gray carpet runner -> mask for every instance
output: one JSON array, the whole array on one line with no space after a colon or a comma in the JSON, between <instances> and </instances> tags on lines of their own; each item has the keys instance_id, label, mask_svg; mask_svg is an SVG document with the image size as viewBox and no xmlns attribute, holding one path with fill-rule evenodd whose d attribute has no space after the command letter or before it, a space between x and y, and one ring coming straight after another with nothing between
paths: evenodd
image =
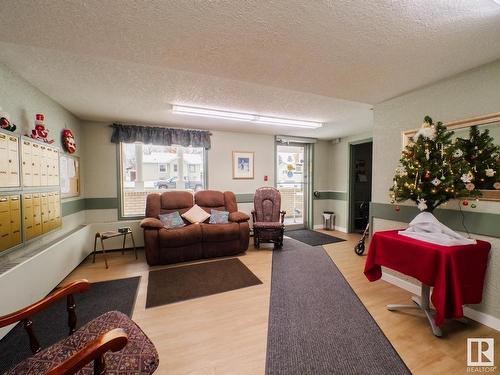
<instances>
[{"instance_id":1,"label":"gray carpet runner","mask_svg":"<svg viewBox=\"0 0 500 375\"><path fill-rule=\"evenodd\" d=\"M273 251L272 279L268 336L266 371L267 375L372 374L411 374L406 366L324 249L320 247L312 247L292 239L286 239L282 251Z\"/></svg>"}]
</instances>

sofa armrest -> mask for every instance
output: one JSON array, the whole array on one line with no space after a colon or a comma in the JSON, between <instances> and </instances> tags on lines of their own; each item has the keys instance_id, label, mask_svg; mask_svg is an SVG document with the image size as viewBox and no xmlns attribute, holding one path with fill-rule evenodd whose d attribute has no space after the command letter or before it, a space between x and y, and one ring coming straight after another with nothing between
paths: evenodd
<instances>
[{"instance_id":1,"label":"sofa armrest","mask_svg":"<svg viewBox=\"0 0 500 375\"><path fill-rule=\"evenodd\" d=\"M243 222L247 222L250 218L248 215L242 212L231 212L229 215L229 221L238 223Z\"/></svg>"},{"instance_id":2,"label":"sofa armrest","mask_svg":"<svg viewBox=\"0 0 500 375\"><path fill-rule=\"evenodd\" d=\"M144 228L160 229L164 227L164 225L159 219L153 218L148 217L141 220L140 225L143 229Z\"/></svg>"}]
</instances>

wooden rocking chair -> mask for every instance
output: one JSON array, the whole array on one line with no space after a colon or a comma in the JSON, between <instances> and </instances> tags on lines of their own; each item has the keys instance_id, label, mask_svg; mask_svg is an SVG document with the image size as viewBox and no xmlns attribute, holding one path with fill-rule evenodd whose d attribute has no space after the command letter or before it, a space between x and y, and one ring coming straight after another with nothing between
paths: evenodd
<instances>
[{"instance_id":1,"label":"wooden rocking chair","mask_svg":"<svg viewBox=\"0 0 500 375\"><path fill-rule=\"evenodd\" d=\"M77 319L73 294L89 290L90 284L87 280L79 280L59 289L37 302L16 312L0 317L0 327L4 327L12 324L21 321L28 334L31 350L33 355L16 365L4 374L48 374L52 375L61 374L106 374L107 368L111 371L118 370L117 366L120 365L120 372L127 371L139 374L151 374L156 370L159 360L155 347L149 339L135 323L123 313L116 311L112 311L101 315L77 330ZM69 336L47 348L42 349L34 333L31 317L35 314L43 310L56 301L65 297L67 302ZM124 364L134 367L129 369L123 368Z\"/></svg>"}]
</instances>

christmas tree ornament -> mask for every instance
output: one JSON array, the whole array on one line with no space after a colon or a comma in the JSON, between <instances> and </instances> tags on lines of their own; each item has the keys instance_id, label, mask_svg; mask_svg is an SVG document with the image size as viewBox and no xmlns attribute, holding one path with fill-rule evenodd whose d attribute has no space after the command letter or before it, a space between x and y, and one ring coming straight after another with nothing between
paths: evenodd
<instances>
[{"instance_id":1,"label":"christmas tree ornament","mask_svg":"<svg viewBox=\"0 0 500 375\"><path fill-rule=\"evenodd\" d=\"M418 138L422 136L423 139L434 140L436 136L436 130L431 118L427 116L426 116L422 125L413 138L413 141L418 142Z\"/></svg>"},{"instance_id":2,"label":"christmas tree ornament","mask_svg":"<svg viewBox=\"0 0 500 375\"><path fill-rule=\"evenodd\" d=\"M475 189L475 185L472 183L467 183L465 186L468 191L473 191Z\"/></svg>"},{"instance_id":3,"label":"christmas tree ornament","mask_svg":"<svg viewBox=\"0 0 500 375\"><path fill-rule=\"evenodd\" d=\"M76 144L74 136L71 130L69 129L63 129L62 134L62 143L64 147L64 148L68 153L72 154L76 152Z\"/></svg>"},{"instance_id":4,"label":"christmas tree ornament","mask_svg":"<svg viewBox=\"0 0 500 375\"><path fill-rule=\"evenodd\" d=\"M436 178L434 178L431 182L433 185L437 187L438 186L441 184L441 180L440 180Z\"/></svg>"},{"instance_id":5,"label":"christmas tree ornament","mask_svg":"<svg viewBox=\"0 0 500 375\"><path fill-rule=\"evenodd\" d=\"M471 208L476 208L477 207L476 204L471 204Z\"/></svg>"},{"instance_id":6,"label":"christmas tree ornament","mask_svg":"<svg viewBox=\"0 0 500 375\"><path fill-rule=\"evenodd\" d=\"M397 167L395 171L396 171L396 174L400 177L406 176L407 174L407 172L405 168L401 166L399 167Z\"/></svg>"},{"instance_id":7,"label":"christmas tree ornament","mask_svg":"<svg viewBox=\"0 0 500 375\"><path fill-rule=\"evenodd\" d=\"M454 151L453 155L455 158L459 158L463 156L463 151L460 149L458 149Z\"/></svg>"},{"instance_id":8,"label":"christmas tree ornament","mask_svg":"<svg viewBox=\"0 0 500 375\"><path fill-rule=\"evenodd\" d=\"M430 158L430 150L428 149L425 150L426 160L429 160Z\"/></svg>"},{"instance_id":9,"label":"christmas tree ornament","mask_svg":"<svg viewBox=\"0 0 500 375\"><path fill-rule=\"evenodd\" d=\"M11 122L9 114L5 112L4 113L0 107L0 127L1 129L13 132L17 129L16 125Z\"/></svg>"},{"instance_id":10,"label":"christmas tree ornament","mask_svg":"<svg viewBox=\"0 0 500 375\"><path fill-rule=\"evenodd\" d=\"M427 181L431 178L431 174L430 171L427 170L427 172L426 170L423 176L423 179Z\"/></svg>"},{"instance_id":11,"label":"christmas tree ornament","mask_svg":"<svg viewBox=\"0 0 500 375\"><path fill-rule=\"evenodd\" d=\"M423 211L427 209L428 207L426 203L426 200L422 198L420 198L419 197L417 206L420 211Z\"/></svg>"},{"instance_id":12,"label":"christmas tree ornament","mask_svg":"<svg viewBox=\"0 0 500 375\"><path fill-rule=\"evenodd\" d=\"M44 115L42 114L36 114L35 121L35 128L31 130L31 134L29 136L33 139L42 141L46 143L51 144L55 141L54 140L48 139L48 131L45 126L44 121Z\"/></svg>"},{"instance_id":13,"label":"christmas tree ornament","mask_svg":"<svg viewBox=\"0 0 500 375\"><path fill-rule=\"evenodd\" d=\"M465 200L462 202L463 206L468 206L469 202L466 200Z\"/></svg>"},{"instance_id":14,"label":"christmas tree ornament","mask_svg":"<svg viewBox=\"0 0 500 375\"><path fill-rule=\"evenodd\" d=\"M470 183L472 181L473 177L472 173L470 172L466 173L468 174L461 174L463 175L459 178L461 179L463 183Z\"/></svg>"},{"instance_id":15,"label":"christmas tree ornament","mask_svg":"<svg viewBox=\"0 0 500 375\"><path fill-rule=\"evenodd\" d=\"M496 181L493 185L494 189L499 190L500 190L500 182L497 181L497 183Z\"/></svg>"},{"instance_id":16,"label":"christmas tree ornament","mask_svg":"<svg viewBox=\"0 0 500 375\"><path fill-rule=\"evenodd\" d=\"M491 168L487 168L485 171L485 175L488 177L494 177L494 176L496 173L496 171Z\"/></svg>"},{"instance_id":17,"label":"christmas tree ornament","mask_svg":"<svg viewBox=\"0 0 500 375\"><path fill-rule=\"evenodd\" d=\"M400 211L400 206L398 205L395 206L395 211L398 212Z\"/></svg>"}]
</instances>

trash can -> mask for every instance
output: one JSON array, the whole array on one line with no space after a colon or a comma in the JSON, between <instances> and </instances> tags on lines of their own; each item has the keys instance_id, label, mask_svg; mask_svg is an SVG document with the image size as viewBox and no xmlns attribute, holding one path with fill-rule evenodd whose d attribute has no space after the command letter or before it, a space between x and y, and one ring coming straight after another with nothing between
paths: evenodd
<instances>
[{"instance_id":1,"label":"trash can","mask_svg":"<svg viewBox=\"0 0 500 375\"><path fill-rule=\"evenodd\" d=\"M323 214L323 226L325 230L335 230L335 215L333 211L324 211Z\"/></svg>"}]
</instances>

